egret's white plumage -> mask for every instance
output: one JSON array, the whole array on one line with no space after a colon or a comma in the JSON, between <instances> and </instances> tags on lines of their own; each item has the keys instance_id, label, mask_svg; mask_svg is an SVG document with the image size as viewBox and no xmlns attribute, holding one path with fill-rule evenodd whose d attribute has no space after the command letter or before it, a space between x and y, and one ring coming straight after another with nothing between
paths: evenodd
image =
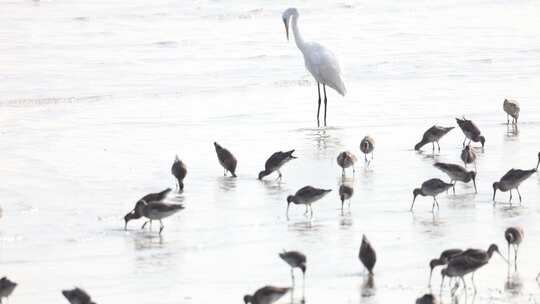
<instances>
[{"instance_id":1,"label":"egret's white plumage","mask_svg":"<svg viewBox=\"0 0 540 304\"><path fill-rule=\"evenodd\" d=\"M321 99L320 88L320 84L323 85L325 108L324 122L326 126L326 111L327 99L325 85L334 89L343 96L347 93L341 74L341 70L336 56L331 51L320 44L315 42L305 42L298 28L298 22L299 14L297 8L288 8L282 15L288 40L289 34L289 23L292 28L296 44L303 54L306 68L310 72L317 82L318 86L318 105L317 120L319 125L319 115Z\"/></svg>"}]
</instances>

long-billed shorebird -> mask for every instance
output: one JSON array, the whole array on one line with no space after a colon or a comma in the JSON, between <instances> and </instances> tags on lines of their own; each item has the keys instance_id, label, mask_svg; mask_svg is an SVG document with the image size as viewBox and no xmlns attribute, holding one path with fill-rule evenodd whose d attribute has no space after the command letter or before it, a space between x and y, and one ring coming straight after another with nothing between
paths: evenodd
<instances>
[{"instance_id":1,"label":"long-billed shorebird","mask_svg":"<svg viewBox=\"0 0 540 304\"><path fill-rule=\"evenodd\" d=\"M374 152L373 154L375 142L373 138L369 136L366 136L361 140L360 145L360 149L362 153L364 153L365 158L365 162L368 162L367 155L367 154L371 153L371 160L373 160Z\"/></svg>"},{"instance_id":2,"label":"long-billed shorebird","mask_svg":"<svg viewBox=\"0 0 540 304\"><path fill-rule=\"evenodd\" d=\"M470 145L466 145L462 150L461 155L461 159L464 163L466 167L469 164L474 163L476 169L476 163L477 155L475 151Z\"/></svg>"},{"instance_id":3,"label":"long-billed shorebird","mask_svg":"<svg viewBox=\"0 0 540 304\"><path fill-rule=\"evenodd\" d=\"M297 191L294 195L289 195L287 198L287 218L289 209L291 202L297 205L302 204L306 206L306 210L305 214L309 213L308 212L308 208L313 216L313 211L311 205L313 203L324 197L327 194L333 190L329 189L323 189L317 188L310 186L305 186Z\"/></svg>"},{"instance_id":4,"label":"long-billed shorebird","mask_svg":"<svg viewBox=\"0 0 540 304\"><path fill-rule=\"evenodd\" d=\"M479 129L471 120L456 118L456 121L458 125L463 132L465 136L465 138L463 142L463 146L465 146L465 143L467 139L469 139L469 143L470 145L471 141L476 142L480 142L483 148L485 144L485 138L481 133Z\"/></svg>"},{"instance_id":5,"label":"long-billed shorebird","mask_svg":"<svg viewBox=\"0 0 540 304\"><path fill-rule=\"evenodd\" d=\"M421 297L416 299L416 300L415 304L438 304L439 302L436 297L432 294L425 294Z\"/></svg>"},{"instance_id":6,"label":"long-billed shorebird","mask_svg":"<svg viewBox=\"0 0 540 304\"><path fill-rule=\"evenodd\" d=\"M339 194L341 202L341 210L343 211L344 200L349 200L349 209L350 207L350 200L352 197L354 193L354 188L346 184L341 184L339 190Z\"/></svg>"},{"instance_id":7,"label":"long-billed shorebird","mask_svg":"<svg viewBox=\"0 0 540 304\"><path fill-rule=\"evenodd\" d=\"M256 291L253 295L244 295L244 303L247 304L249 303L254 304L271 304L277 301L291 290L291 288L287 287L264 286Z\"/></svg>"},{"instance_id":8,"label":"long-billed shorebird","mask_svg":"<svg viewBox=\"0 0 540 304\"><path fill-rule=\"evenodd\" d=\"M362 263L369 273L369 275L373 275L373 269L375 265L376 261L376 253L374 249L369 241L365 235L363 235L362 240L362 242L359 251L359 258Z\"/></svg>"},{"instance_id":9,"label":"long-billed shorebird","mask_svg":"<svg viewBox=\"0 0 540 304\"><path fill-rule=\"evenodd\" d=\"M81 289L77 287L76 288L69 290L63 290L62 293L69 303L74 304L95 304L92 300L88 293L82 289Z\"/></svg>"},{"instance_id":10,"label":"long-billed shorebird","mask_svg":"<svg viewBox=\"0 0 540 304\"><path fill-rule=\"evenodd\" d=\"M289 151L283 152L281 151L273 153L267 160L265 164L265 169L259 173L258 178L260 181L264 177L274 172L278 172L278 179L282 179L282 174L280 171L281 167L291 160L296 159L296 156L292 155L295 151L294 149Z\"/></svg>"},{"instance_id":11,"label":"long-billed shorebird","mask_svg":"<svg viewBox=\"0 0 540 304\"><path fill-rule=\"evenodd\" d=\"M442 251L439 257L431 260L429 264L430 268L429 282L427 286L431 286L432 274L435 267L440 266L446 265L449 261L450 259L463 253L463 250L459 249L448 249L446 250Z\"/></svg>"},{"instance_id":12,"label":"long-billed shorebird","mask_svg":"<svg viewBox=\"0 0 540 304\"><path fill-rule=\"evenodd\" d=\"M2 303L2 299L5 298L7 299L13 292L15 288L16 288L18 284L10 280L6 277L2 277L0 280L0 303Z\"/></svg>"},{"instance_id":13,"label":"long-billed shorebird","mask_svg":"<svg viewBox=\"0 0 540 304\"><path fill-rule=\"evenodd\" d=\"M225 148L221 146L216 142L214 142L214 145L217 156L219 161L221 165L224 169L224 176L226 176L228 170L231 173L232 177L237 177L235 173L237 165L237 160L231 152Z\"/></svg>"},{"instance_id":14,"label":"long-billed shorebird","mask_svg":"<svg viewBox=\"0 0 540 304\"><path fill-rule=\"evenodd\" d=\"M419 150L425 145L429 143L432 143L432 149L433 153L435 151L435 147L434 143L437 143L438 148L439 152L440 150L439 140L450 131L455 128L453 127L443 127L435 125L434 125L424 132L422 139L422 140L415 145L415 150Z\"/></svg>"},{"instance_id":15,"label":"long-billed shorebird","mask_svg":"<svg viewBox=\"0 0 540 304\"><path fill-rule=\"evenodd\" d=\"M509 260L510 258L510 246L512 246L514 250L514 265L516 270L517 268L517 260L519 247L524 237L524 232L522 228L520 227L510 227L505 230L504 236L507 242L508 246L507 255Z\"/></svg>"},{"instance_id":16,"label":"long-billed shorebird","mask_svg":"<svg viewBox=\"0 0 540 304\"><path fill-rule=\"evenodd\" d=\"M179 158L176 154L174 162L171 168L171 174L176 178L179 191L183 191L184 187L184 185L183 181L187 174L187 168L184 162L182 162Z\"/></svg>"},{"instance_id":17,"label":"long-billed shorebird","mask_svg":"<svg viewBox=\"0 0 540 304\"><path fill-rule=\"evenodd\" d=\"M305 286L305 282L306 264L307 260L305 255L302 253L298 251L285 251L285 250L281 253L279 253L279 257L287 263L291 268L291 272L292 286L294 287L295 285L294 268L298 268L302 271L303 279L303 286Z\"/></svg>"},{"instance_id":18,"label":"long-billed shorebird","mask_svg":"<svg viewBox=\"0 0 540 304\"><path fill-rule=\"evenodd\" d=\"M432 212L436 204L439 209L439 205L436 196L441 193L446 191L452 187L453 187L453 184L447 183L437 178L433 178L426 181L422 183L421 187L414 189L413 194L413 201L410 210L411 212L413 209L416 198L418 195L427 196L432 196L434 201L432 208Z\"/></svg>"},{"instance_id":19,"label":"long-billed shorebird","mask_svg":"<svg viewBox=\"0 0 540 304\"><path fill-rule=\"evenodd\" d=\"M508 118L512 117L513 119L512 124L517 125L517 121L519 117L520 110L520 106L518 102L515 100L505 99L503 103L503 109L507 114L507 124L510 124L510 119Z\"/></svg>"},{"instance_id":20,"label":"long-billed shorebird","mask_svg":"<svg viewBox=\"0 0 540 304\"><path fill-rule=\"evenodd\" d=\"M515 188L518 194L520 203L521 203L522 199L519 189L520 184L527 179L532 175L537 172L536 168L528 170L514 169L509 170L498 182L493 182L493 199L494 205L496 204L495 199L496 191L499 190L503 192L511 191L510 192L509 202L511 203L512 199L512 190Z\"/></svg>"},{"instance_id":21,"label":"long-billed shorebird","mask_svg":"<svg viewBox=\"0 0 540 304\"><path fill-rule=\"evenodd\" d=\"M338 154L336 161L337 159L337 163L342 169L342 176L345 176L345 169L351 167L353 168L353 174L355 170L354 167L355 162L356 164L357 159L355 155L349 151L345 151Z\"/></svg>"},{"instance_id":22,"label":"long-billed shorebird","mask_svg":"<svg viewBox=\"0 0 540 304\"><path fill-rule=\"evenodd\" d=\"M463 167L459 165L455 164L437 162L433 165L442 171L450 177L450 183L454 184L453 191L455 195L455 184L459 181L464 183L468 183L472 180L476 194L477 192L476 184L475 180L476 176L476 171L468 171Z\"/></svg>"},{"instance_id":23,"label":"long-billed shorebird","mask_svg":"<svg viewBox=\"0 0 540 304\"><path fill-rule=\"evenodd\" d=\"M151 193L144 196L140 199L138 200L136 204L140 201L151 202L161 202L166 198L168 194L171 190L172 189L168 188L158 193ZM125 230L127 230L127 225L130 220L138 219L142 217L143 215L137 212L136 208L134 208L134 209L127 214L126 214L124 218L125 222Z\"/></svg>"}]
</instances>

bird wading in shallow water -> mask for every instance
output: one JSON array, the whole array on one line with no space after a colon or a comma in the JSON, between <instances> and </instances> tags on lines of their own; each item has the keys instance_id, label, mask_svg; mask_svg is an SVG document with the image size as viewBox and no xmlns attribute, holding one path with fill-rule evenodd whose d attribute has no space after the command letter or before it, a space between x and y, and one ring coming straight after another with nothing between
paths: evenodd
<instances>
[{"instance_id":1,"label":"bird wading in shallow water","mask_svg":"<svg viewBox=\"0 0 540 304\"><path fill-rule=\"evenodd\" d=\"M355 171L354 166L355 162L356 164L357 159L355 155L348 151L343 151L345 152L342 152L338 155L336 160L338 165L342 168L342 175L344 178L345 174L345 169L351 167L352 167L353 171L353 175Z\"/></svg>"},{"instance_id":2,"label":"bird wading in shallow water","mask_svg":"<svg viewBox=\"0 0 540 304\"><path fill-rule=\"evenodd\" d=\"M366 136L361 140L360 145L360 149L362 153L363 151L365 158L365 162L368 162L367 155L367 154L371 153L371 160L373 160L374 155L373 150L374 152L374 145L375 143L373 138L369 136Z\"/></svg>"},{"instance_id":3,"label":"bird wading in shallow water","mask_svg":"<svg viewBox=\"0 0 540 304\"><path fill-rule=\"evenodd\" d=\"M429 143L432 143L432 149L433 153L435 151L435 147L434 143L437 143L439 153L440 149L439 140L450 131L455 128L453 127L443 127L434 125L430 128L424 132L422 139L422 140L415 145L415 150L419 150L425 145Z\"/></svg>"},{"instance_id":4,"label":"bird wading in shallow water","mask_svg":"<svg viewBox=\"0 0 540 304\"><path fill-rule=\"evenodd\" d=\"M305 42L301 34L298 25L299 13L296 8L289 8L282 13L282 19L285 26L287 41L289 38L289 25L294 33L294 38L297 46L303 54L305 65L307 69L317 82L318 96L317 125L320 126L319 118L321 102L321 92L320 87L322 83L324 97L324 126L326 126L327 106L327 101L326 86L331 87L344 97L346 90L341 74L341 70L336 56L328 49L316 42Z\"/></svg>"},{"instance_id":5,"label":"bird wading in shallow water","mask_svg":"<svg viewBox=\"0 0 540 304\"><path fill-rule=\"evenodd\" d=\"M285 250L281 253L279 253L279 257L288 264L291 268L291 272L292 286L294 287L295 285L294 268L298 268L302 271L303 279L303 284L304 288L305 286L306 261L307 261L306 257L303 253L296 251L285 251Z\"/></svg>"},{"instance_id":6,"label":"bird wading in shallow water","mask_svg":"<svg viewBox=\"0 0 540 304\"><path fill-rule=\"evenodd\" d=\"M282 175L280 171L281 167L291 160L296 159L296 156L292 155L295 151L294 149L286 152L279 151L272 154L268 159L265 164L265 170L261 171L258 176L258 179L261 180L266 176L274 172L278 172L278 179L282 179Z\"/></svg>"},{"instance_id":7,"label":"bird wading in shallow water","mask_svg":"<svg viewBox=\"0 0 540 304\"><path fill-rule=\"evenodd\" d=\"M469 164L474 163L475 168L476 170L476 163L477 155L475 151L470 145L466 145L463 149L460 156L462 161L463 161L465 166L466 166Z\"/></svg>"},{"instance_id":8,"label":"bird wading in shallow water","mask_svg":"<svg viewBox=\"0 0 540 304\"><path fill-rule=\"evenodd\" d=\"M214 145L217 156L220 163L224 169L224 175L225 177L228 170L231 173L232 177L237 177L235 173L235 172L237 165L237 161L233 154L228 150L219 145L217 142L214 142Z\"/></svg>"},{"instance_id":9,"label":"bird wading in shallow water","mask_svg":"<svg viewBox=\"0 0 540 304\"><path fill-rule=\"evenodd\" d=\"M458 181L466 183L472 181L475 189L475 193L477 193L476 182L475 183L476 175L476 171L468 171L463 167L459 165L447 163L438 162L434 164L434 166L448 175L451 180L450 181L453 185L453 192L455 195L455 185Z\"/></svg>"},{"instance_id":10,"label":"bird wading in shallow water","mask_svg":"<svg viewBox=\"0 0 540 304\"><path fill-rule=\"evenodd\" d=\"M183 191L184 187L184 185L183 181L187 174L187 169L185 164L181 161L177 155L176 154L174 162L171 168L171 174L176 178L178 186L179 192Z\"/></svg>"},{"instance_id":11,"label":"bird wading in shallow water","mask_svg":"<svg viewBox=\"0 0 540 304\"><path fill-rule=\"evenodd\" d=\"M313 202L317 201L323 197L327 194L333 190L329 189L323 189L317 188L310 186L305 186L297 191L294 195L289 195L287 198L287 219L288 217L289 207L292 202L297 205L302 204L306 206L306 210L305 214L308 214L309 210L311 212L311 216L313 215L313 211L311 205Z\"/></svg>"},{"instance_id":12,"label":"bird wading in shallow water","mask_svg":"<svg viewBox=\"0 0 540 304\"><path fill-rule=\"evenodd\" d=\"M271 304L277 301L291 290L291 288L285 287L264 286L256 291L253 295L244 295L244 303L247 304L249 303L254 304Z\"/></svg>"},{"instance_id":13,"label":"bird wading in shallow water","mask_svg":"<svg viewBox=\"0 0 540 304\"><path fill-rule=\"evenodd\" d=\"M520 111L520 107L518 102L514 100L505 99L503 103L503 109L507 114L507 124L510 124L510 119L508 118L512 117L512 123L513 125L517 125L517 123L519 116Z\"/></svg>"},{"instance_id":14,"label":"bird wading in shallow water","mask_svg":"<svg viewBox=\"0 0 540 304\"><path fill-rule=\"evenodd\" d=\"M410 211L413 211L414 204L417 196L419 195L426 196L432 196L434 201L433 203L432 210L433 211L436 205L439 209L439 205L436 196L441 193L444 192L453 187L453 184L447 183L437 178L433 178L426 181L422 183L421 187L413 190L413 201L411 206Z\"/></svg>"},{"instance_id":15,"label":"bird wading in shallow water","mask_svg":"<svg viewBox=\"0 0 540 304\"><path fill-rule=\"evenodd\" d=\"M62 293L66 299L67 299L70 304L95 304L91 299L87 292L86 293L83 289L77 288L75 288L71 290L63 290Z\"/></svg>"},{"instance_id":16,"label":"bird wading in shallow water","mask_svg":"<svg viewBox=\"0 0 540 304\"><path fill-rule=\"evenodd\" d=\"M354 188L348 185L344 184L341 184L339 190L339 194L341 202L341 209L343 213L343 207L345 200L349 200L349 202L348 204L350 209L350 200L354 193Z\"/></svg>"},{"instance_id":17,"label":"bird wading in shallow water","mask_svg":"<svg viewBox=\"0 0 540 304\"><path fill-rule=\"evenodd\" d=\"M362 241L359 252L359 258L362 263L369 273L369 275L373 275L373 269L377 260L375 251L371 244L365 235L363 235L362 240Z\"/></svg>"},{"instance_id":18,"label":"bird wading in shallow water","mask_svg":"<svg viewBox=\"0 0 540 304\"><path fill-rule=\"evenodd\" d=\"M522 198L519 189L520 184L531 176L537 172L536 168L530 170L512 169L507 172L498 182L493 183L493 198L494 206L496 203L495 198L497 189L503 192L510 191L509 202L511 205L512 199L512 190L514 189L517 191L520 203L522 202Z\"/></svg>"},{"instance_id":19,"label":"bird wading in shallow water","mask_svg":"<svg viewBox=\"0 0 540 304\"><path fill-rule=\"evenodd\" d=\"M2 303L2 299L5 298L7 299L12 293L17 286L18 284L10 280L6 277L2 277L0 280L0 303Z\"/></svg>"},{"instance_id":20,"label":"bird wading in shallow water","mask_svg":"<svg viewBox=\"0 0 540 304\"><path fill-rule=\"evenodd\" d=\"M464 118L462 119L456 118L456 121L458 125L464 134L465 138L463 142L463 146L465 147L465 143L468 138L469 140L469 145L471 142L480 142L482 146L482 148L484 148L485 142L485 138L481 133L481 132L477 126L470 120L468 120Z\"/></svg>"},{"instance_id":21,"label":"bird wading in shallow water","mask_svg":"<svg viewBox=\"0 0 540 304\"><path fill-rule=\"evenodd\" d=\"M512 246L514 250L514 262L515 270L517 270L517 262L519 246L523 240L524 236L524 232L522 228L520 227L510 227L505 230L504 236L507 242L508 246L507 255L509 260L510 258L510 246Z\"/></svg>"},{"instance_id":22,"label":"bird wading in shallow water","mask_svg":"<svg viewBox=\"0 0 540 304\"><path fill-rule=\"evenodd\" d=\"M429 264L430 268L429 282L427 286L431 286L432 274L435 267L440 266L446 265L449 261L451 259L454 257L463 253L463 250L459 249L448 249L444 251L440 254L439 258L432 259Z\"/></svg>"}]
</instances>

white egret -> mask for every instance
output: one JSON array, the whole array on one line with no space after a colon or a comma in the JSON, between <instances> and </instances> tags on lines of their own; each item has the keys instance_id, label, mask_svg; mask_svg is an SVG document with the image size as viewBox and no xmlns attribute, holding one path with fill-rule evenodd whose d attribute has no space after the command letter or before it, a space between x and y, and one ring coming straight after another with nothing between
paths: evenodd
<instances>
[{"instance_id":1,"label":"white egret","mask_svg":"<svg viewBox=\"0 0 540 304\"><path fill-rule=\"evenodd\" d=\"M319 117L321 102L320 84L323 86L325 110L324 115L324 124L326 127L327 100L326 85L334 89L344 97L346 90L343 80L341 76L341 72L337 58L331 51L318 43L314 42L305 42L303 39L298 27L298 22L299 14L297 8L289 8L283 12L282 16L286 31L287 39L289 39L289 24L291 24L296 44L302 53L305 61L305 66L315 79L317 83L318 93L318 103L317 118L318 126L320 126Z\"/></svg>"}]
</instances>

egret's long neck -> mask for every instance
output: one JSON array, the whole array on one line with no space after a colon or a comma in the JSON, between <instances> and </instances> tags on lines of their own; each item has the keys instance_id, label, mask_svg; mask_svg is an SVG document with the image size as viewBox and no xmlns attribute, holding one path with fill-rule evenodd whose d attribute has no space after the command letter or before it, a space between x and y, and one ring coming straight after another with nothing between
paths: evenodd
<instances>
[{"instance_id":1,"label":"egret's long neck","mask_svg":"<svg viewBox=\"0 0 540 304\"><path fill-rule=\"evenodd\" d=\"M299 16L297 15L293 15L292 18L292 25L291 25L293 30L296 44L299 49L303 52L305 47L305 43L299 30L298 24L298 20Z\"/></svg>"}]
</instances>

